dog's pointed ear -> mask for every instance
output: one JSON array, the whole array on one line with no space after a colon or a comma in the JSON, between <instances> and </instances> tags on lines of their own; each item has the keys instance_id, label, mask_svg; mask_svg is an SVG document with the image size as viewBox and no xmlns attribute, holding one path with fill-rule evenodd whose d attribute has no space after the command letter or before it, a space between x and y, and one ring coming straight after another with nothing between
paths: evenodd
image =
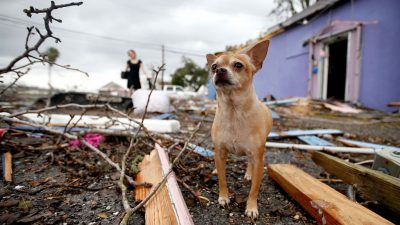
<instances>
[{"instance_id":1,"label":"dog's pointed ear","mask_svg":"<svg viewBox=\"0 0 400 225\"><path fill-rule=\"evenodd\" d=\"M263 62L267 55L269 44L269 40L264 40L254 45L253 47L246 51L246 53L252 60L252 62L256 68L256 72L257 71L260 69L261 69Z\"/></svg>"},{"instance_id":2,"label":"dog's pointed ear","mask_svg":"<svg viewBox=\"0 0 400 225\"><path fill-rule=\"evenodd\" d=\"M218 57L213 54L208 54L206 55L208 67L211 68L211 66L214 62L216 59Z\"/></svg>"}]
</instances>

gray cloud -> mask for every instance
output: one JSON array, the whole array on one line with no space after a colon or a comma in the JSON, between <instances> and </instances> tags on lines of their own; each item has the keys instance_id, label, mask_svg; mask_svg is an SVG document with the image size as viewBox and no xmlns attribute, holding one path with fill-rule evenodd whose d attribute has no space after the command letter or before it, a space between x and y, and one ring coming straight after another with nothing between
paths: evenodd
<instances>
[{"instance_id":1,"label":"gray cloud","mask_svg":"<svg viewBox=\"0 0 400 225\"><path fill-rule=\"evenodd\" d=\"M238 44L255 37L269 26L273 25L270 19L266 16L273 6L273 2L260 0L255 1L229 0L212 1L214 0L196 1L175 0L167 1L156 0L142 1L114 0L86 0L82 6L66 8L55 11L54 16L62 19L63 23L53 25L54 34L62 39L62 43L56 45L51 39L43 46L42 51L51 46L56 47L61 53L58 63L70 65L90 73L90 78L85 78L82 74L62 69L55 68L53 81L58 88L78 88L88 90L95 90L102 85L111 81L116 81L125 86L125 81L119 79L119 72L124 68L127 58L126 53L128 49L135 49L140 57L148 67L152 65L157 66L161 64L161 44L165 45L167 50L166 54L167 74L173 73L181 64L182 55L192 58L200 65L205 65L205 58L196 56L211 52L223 50L226 45ZM4 66L15 56L22 52L26 33L27 22L37 24L42 22L41 16L35 15L31 18L26 17L21 11L33 3L36 8L47 7L51 1L6 0L0 2L0 34L1 38L0 51L0 67ZM47 84L47 68L42 66L34 66L30 74L21 79L22 83L45 87ZM66 3L71 1L56 1L56 3Z\"/></svg>"}]
</instances>

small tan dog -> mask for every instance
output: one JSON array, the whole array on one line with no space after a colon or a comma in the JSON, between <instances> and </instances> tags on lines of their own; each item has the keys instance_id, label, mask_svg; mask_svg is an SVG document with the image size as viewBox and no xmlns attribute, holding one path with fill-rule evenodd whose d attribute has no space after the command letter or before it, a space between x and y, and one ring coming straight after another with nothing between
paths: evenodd
<instances>
[{"instance_id":1,"label":"small tan dog","mask_svg":"<svg viewBox=\"0 0 400 225\"><path fill-rule=\"evenodd\" d=\"M212 139L215 151L215 161L219 183L219 197L218 201L220 205L225 206L229 203L228 190L226 180L226 157L228 152L240 155L247 155L248 159L247 170L244 179L251 180L252 184L247 203L245 214L254 219L258 217L257 199L264 171L264 154L266 138L272 127L272 119L270 111L263 103L258 100L253 84L253 76L260 69L267 54L269 43L268 39L255 45L244 54L234 53L227 53L217 56L210 54L207 55L207 62L212 71L212 80L216 89L217 97L217 109L212 128Z\"/></svg>"}]
</instances>

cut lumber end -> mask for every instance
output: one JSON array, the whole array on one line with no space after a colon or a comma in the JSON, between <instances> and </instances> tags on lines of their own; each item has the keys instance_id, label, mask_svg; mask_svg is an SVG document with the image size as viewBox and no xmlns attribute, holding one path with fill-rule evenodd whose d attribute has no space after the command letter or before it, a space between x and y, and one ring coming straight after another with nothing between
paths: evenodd
<instances>
[{"instance_id":1,"label":"cut lumber end","mask_svg":"<svg viewBox=\"0 0 400 225\"><path fill-rule=\"evenodd\" d=\"M4 181L8 182L12 182L12 156L10 152L6 152L5 154L4 152L2 159L3 175Z\"/></svg>"},{"instance_id":2,"label":"cut lumber end","mask_svg":"<svg viewBox=\"0 0 400 225\"><path fill-rule=\"evenodd\" d=\"M273 164L268 166L268 175L275 181L292 197L311 215L321 224L342 224L363 225L394 224L361 205L348 199L342 194L325 184L319 181L299 168L289 164Z\"/></svg>"}]
</instances>

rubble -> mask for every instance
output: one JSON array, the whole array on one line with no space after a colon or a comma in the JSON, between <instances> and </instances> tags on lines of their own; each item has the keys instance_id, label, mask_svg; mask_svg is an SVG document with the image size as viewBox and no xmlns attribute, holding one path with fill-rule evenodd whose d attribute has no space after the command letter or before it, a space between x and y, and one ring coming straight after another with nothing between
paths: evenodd
<instances>
[{"instance_id":1,"label":"rubble","mask_svg":"<svg viewBox=\"0 0 400 225\"><path fill-rule=\"evenodd\" d=\"M11 122L0 124L9 131L1 143L12 154L13 172L12 187L2 182L0 190L1 223L15 223L19 220L31 218L43 224L60 223L74 224L83 221L89 223L117 223L124 215L124 209L121 203L121 194L116 184L120 176L118 170L84 144L82 140L100 150L113 162L120 162L129 146L129 139L138 132L138 126L127 117L113 113L109 114L101 109L91 109L90 115L82 115L82 111L77 108L61 108L56 112L40 112L28 117L46 127L30 126ZM227 176L232 204L226 209L219 208L218 201L217 179L214 174L213 151L210 132L216 106L214 101L196 97L192 97L185 100L172 98L171 103L176 111L165 113L148 113L143 122L145 129L140 131L137 136L137 144L127 159L126 173L132 179L137 178L137 166L142 156L149 154L154 149L156 144L161 144L172 161L186 147L186 151L173 166L177 184L174 189L180 191L194 224L250 224L254 223L243 215L249 184L242 177L246 169L245 158L232 156L227 159L235 163L228 163ZM281 118L274 120L274 129L267 140L266 166L279 163L294 164L316 179L322 181L337 191L345 193L349 184L356 184L319 167L311 159L312 151L298 151L297 147L322 151L329 151L334 157L362 164L362 168L371 168L375 153L389 148L398 149L400 134L392 131L399 129L400 119L396 114L389 114L364 109L359 113L354 114L332 111L323 106L325 102L300 98L268 103L270 108ZM261 205L259 223L264 224L313 224L319 220L311 216L299 205L284 193L273 180L265 178L259 200ZM355 200L381 216L393 222L396 216L378 208L385 205L381 202L372 204L370 199L365 199L360 188L357 184L354 188ZM145 215L139 210L132 214L129 224L145 224L147 220ZM34 207L27 208L22 213L16 204L9 204L10 199L30 201ZM169 123L174 120L180 124L176 128L160 130L162 123ZM2 116L10 116L27 109L11 108L8 114L2 113ZM53 216L42 216L33 210L35 208L44 212L49 209ZM71 140L61 135L63 131L76 136L71 145ZM131 185L126 182L130 189L137 190L143 187ZM347 143L343 141L357 141L358 146ZM46 128L57 129L58 133L49 132ZM359 143L377 144L373 146L363 146ZM132 206L137 206L141 202L131 202ZM26 114L14 117L22 119ZM131 192L127 192L128 198L132 198ZM24 188L15 190L16 185ZM193 139L187 142L193 133ZM136 122L140 123L141 119L137 118ZM72 120L70 114L76 116ZM9 205L6 209L1 205ZM59 117L61 111L64 115Z\"/></svg>"}]
</instances>

